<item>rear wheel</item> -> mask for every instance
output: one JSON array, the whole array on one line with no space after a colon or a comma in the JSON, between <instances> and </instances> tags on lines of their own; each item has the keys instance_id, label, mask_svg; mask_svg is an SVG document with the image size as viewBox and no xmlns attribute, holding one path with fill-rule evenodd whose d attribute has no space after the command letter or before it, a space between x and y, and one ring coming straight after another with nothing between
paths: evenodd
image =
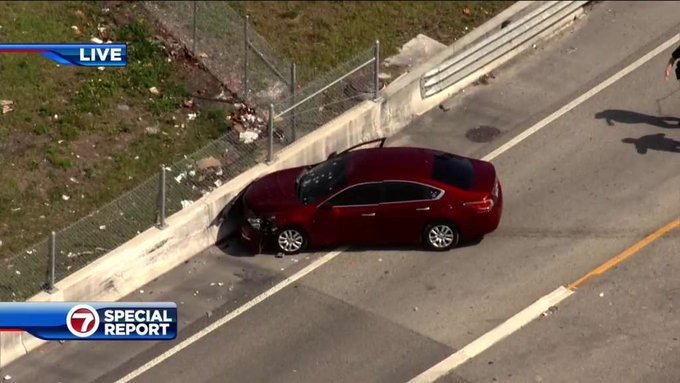
<instances>
[{"instance_id":1,"label":"rear wheel","mask_svg":"<svg viewBox=\"0 0 680 383\"><path fill-rule=\"evenodd\" d=\"M456 226L447 222L437 222L432 224L427 225L423 233L423 241L428 249L436 251L445 251L454 247L458 244L460 237L458 230Z\"/></svg>"},{"instance_id":2,"label":"rear wheel","mask_svg":"<svg viewBox=\"0 0 680 383\"><path fill-rule=\"evenodd\" d=\"M289 255L298 253L304 250L307 246L308 242L306 234L300 229L292 227L284 228L279 231L276 236L275 244L277 251Z\"/></svg>"}]
</instances>

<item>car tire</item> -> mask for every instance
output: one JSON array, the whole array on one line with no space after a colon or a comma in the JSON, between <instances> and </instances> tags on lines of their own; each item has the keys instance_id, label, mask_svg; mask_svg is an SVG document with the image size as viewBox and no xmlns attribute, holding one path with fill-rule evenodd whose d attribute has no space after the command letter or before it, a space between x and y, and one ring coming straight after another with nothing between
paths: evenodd
<instances>
[{"instance_id":1,"label":"car tire","mask_svg":"<svg viewBox=\"0 0 680 383\"><path fill-rule=\"evenodd\" d=\"M434 251L446 251L457 246L460 240L460 236L459 231L456 225L449 222L441 221L440 222L436 222L426 225L426 226L423 232L423 242L428 249Z\"/></svg>"},{"instance_id":2,"label":"car tire","mask_svg":"<svg viewBox=\"0 0 680 383\"><path fill-rule=\"evenodd\" d=\"M296 227L284 227L276 232L274 240L274 245L277 252L289 255L297 254L305 250L308 244L308 239L306 233L302 230Z\"/></svg>"}]
</instances>

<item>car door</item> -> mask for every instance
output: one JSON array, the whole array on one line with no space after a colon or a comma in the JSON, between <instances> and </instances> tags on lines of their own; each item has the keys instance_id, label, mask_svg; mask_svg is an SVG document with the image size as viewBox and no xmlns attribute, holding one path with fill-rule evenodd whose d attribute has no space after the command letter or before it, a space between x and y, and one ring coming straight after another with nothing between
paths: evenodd
<instances>
[{"instance_id":1,"label":"car door","mask_svg":"<svg viewBox=\"0 0 680 383\"><path fill-rule=\"evenodd\" d=\"M357 184L346 188L319 205L316 210L313 225L314 236L318 244L326 246L342 244L353 245L361 245L374 243L377 236L377 229L376 222L382 194L382 186L381 182Z\"/></svg>"},{"instance_id":2,"label":"car door","mask_svg":"<svg viewBox=\"0 0 680 383\"><path fill-rule=\"evenodd\" d=\"M443 195L444 191L436 187L416 182L400 180L388 180L383 183L383 196L378 215L379 219L377 223L380 230L380 235L383 243L390 244L414 244L420 241L423 227L434 218L437 202Z\"/></svg>"}]
</instances>

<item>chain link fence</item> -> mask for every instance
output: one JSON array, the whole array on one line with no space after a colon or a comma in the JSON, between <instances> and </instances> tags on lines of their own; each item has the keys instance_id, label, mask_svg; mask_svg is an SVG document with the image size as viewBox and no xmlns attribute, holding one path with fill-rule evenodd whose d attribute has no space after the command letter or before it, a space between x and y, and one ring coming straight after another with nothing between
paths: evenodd
<instances>
[{"instance_id":1,"label":"chain link fence","mask_svg":"<svg viewBox=\"0 0 680 383\"><path fill-rule=\"evenodd\" d=\"M229 130L220 138L175 164L162 167L157 174L135 188L77 222L11 257L0 260L0 301L22 301L43 290L51 291L54 284L155 225L162 228L166 216L174 214L254 165L272 159L276 151L326 123L362 101L377 97L380 84L378 78L379 44L361 52L352 59L304 87L300 87L295 81L297 68L286 60L278 57L267 43L225 2L142 2L146 8L167 32L182 43L191 54L229 90L241 95L242 102L228 118ZM211 119L224 118L222 114L213 114Z\"/></svg>"}]
</instances>

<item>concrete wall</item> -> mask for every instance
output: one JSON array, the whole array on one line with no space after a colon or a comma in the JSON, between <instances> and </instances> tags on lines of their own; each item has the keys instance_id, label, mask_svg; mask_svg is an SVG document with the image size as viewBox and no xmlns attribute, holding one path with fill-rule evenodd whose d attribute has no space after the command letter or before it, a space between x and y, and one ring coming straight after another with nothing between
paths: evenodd
<instances>
[{"instance_id":1,"label":"concrete wall","mask_svg":"<svg viewBox=\"0 0 680 383\"><path fill-rule=\"evenodd\" d=\"M57 283L55 292L51 294L42 292L28 301L115 301L131 293L140 287L184 262L216 242L219 228L213 224L224 207L249 183L267 173L285 168L318 162L326 159L331 152L343 150L358 143L375 138L390 136L407 125L416 117L428 111L484 74L512 58L536 40L532 40L476 72L472 75L441 93L423 100L420 93L420 79L424 73L433 68L456 52L500 27L501 23L525 9L532 2L520 1L409 73L396 80L384 89L381 100L364 102L278 152L272 165L259 164L235 178L169 218L165 230L151 228L113 251ZM43 344L41 340L24 333L0 333L0 368ZM568 17L560 24L538 36L543 39L570 22L574 17Z\"/></svg>"}]
</instances>

